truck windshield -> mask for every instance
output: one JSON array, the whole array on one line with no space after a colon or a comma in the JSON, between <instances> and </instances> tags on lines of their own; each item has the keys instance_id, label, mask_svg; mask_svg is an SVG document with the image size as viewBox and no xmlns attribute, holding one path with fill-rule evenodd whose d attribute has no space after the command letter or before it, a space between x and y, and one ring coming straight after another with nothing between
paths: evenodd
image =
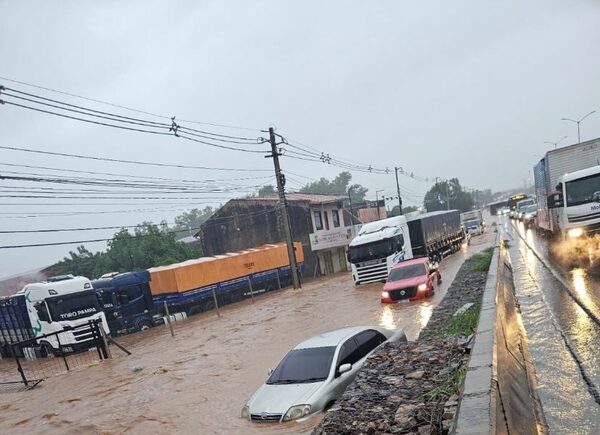
<instances>
[{"instance_id":1,"label":"truck windshield","mask_svg":"<svg viewBox=\"0 0 600 435\"><path fill-rule=\"evenodd\" d=\"M77 293L49 298L46 299L52 319L56 321L75 320L91 316L101 311L99 300L95 292L81 292Z\"/></svg>"},{"instance_id":2,"label":"truck windshield","mask_svg":"<svg viewBox=\"0 0 600 435\"><path fill-rule=\"evenodd\" d=\"M403 249L404 241L402 234L393 238L390 238L362 245L348 247L348 259L350 263L357 263L377 259L385 258Z\"/></svg>"},{"instance_id":3,"label":"truck windshield","mask_svg":"<svg viewBox=\"0 0 600 435\"><path fill-rule=\"evenodd\" d=\"M424 264L415 264L413 265L395 268L391 270L388 280L388 282L396 281L413 278L426 275L426 270Z\"/></svg>"},{"instance_id":4,"label":"truck windshield","mask_svg":"<svg viewBox=\"0 0 600 435\"><path fill-rule=\"evenodd\" d=\"M535 202L532 200L526 200L528 201L523 201L518 203L517 206L519 211L521 211L525 210L525 208L533 204Z\"/></svg>"},{"instance_id":5,"label":"truck windshield","mask_svg":"<svg viewBox=\"0 0 600 435\"><path fill-rule=\"evenodd\" d=\"M566 186L567 206L574 206L594 202L594 197L600 196L600 174L594 174L594 175L576 180L566 182Z\"/></svg>"}]
</instances>

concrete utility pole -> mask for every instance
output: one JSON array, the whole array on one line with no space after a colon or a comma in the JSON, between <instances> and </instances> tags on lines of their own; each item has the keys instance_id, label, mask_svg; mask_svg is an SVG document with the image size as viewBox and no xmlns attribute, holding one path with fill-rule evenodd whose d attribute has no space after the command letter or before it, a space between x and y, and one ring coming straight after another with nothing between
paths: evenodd
<instances>
[{"instance_id":1,"label":"concrete utility pole","mask_svg":"<svg viewBox=\"0 0 600 435\"><path fill-rule=\"evenodd\" d=\"M380 209L378 199L378 194L379 192L383 192L385 190L376 190L376 203L377 213L378 219L381 219L380 213Z\"/></svg>"},{"instance_id":2,"label":"concrete utility pole","mask_svg":"<svg viewBox=\"0 0 600 435\"><path fill-rule=\"evenodd\" d=\"M298 274L298 269L291 231L290 222L284 188L284 178L280 168L279 159L280 154L277 149L277 145L274 130L273 128L269 128L270 141L271 147L271 155L265 156L267 158L273 158L279 199L279 208L282 218L282 222L286 240L289 261L291 270L292 284L294 289L300 288L301 286Z\"/></svg>"},{"instance_id":3,"label":"concrete utility pole","mask_svg":"<svg viewBox=\"0 0 600 435\"><path fill-rule=\"evenodd\" d=\"M450 202L449 187L449 183L450 182L446 181L446 185L447 201L447 210L450 210Z\"/></svg>"},{"instance_id":4,"label":"concrete utility pole","mask_svg":"<svg viewBox=\"0 0 600 435\"><path fill-rule=\"evenodd\" d=\"M402 200L401 196L399 183L398 172L400 168L396 167L395 168L395 173L397 189L397 192L399 204L399 214L401 215L403 214L402 209Z\"/></svg>"}]
</instances>

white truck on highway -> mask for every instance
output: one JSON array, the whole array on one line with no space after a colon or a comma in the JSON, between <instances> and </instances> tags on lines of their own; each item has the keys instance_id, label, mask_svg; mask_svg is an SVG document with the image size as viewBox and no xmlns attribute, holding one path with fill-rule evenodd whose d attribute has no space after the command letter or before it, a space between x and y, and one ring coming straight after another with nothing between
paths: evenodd
<instances>
[{"instance_id":1,"label":"white truck on highway","mask_svg":"<svg viewBox=\"0 0 600 435\"><path fill-rule=\"evenodd\" d=\"M461 213L460 217L461 219L461 223L465 230L465 232L477 235L483 234L484 230L484 222L482 212L482 210L473 210L467 212Z\"/></svg>"},{"instance_id":2,"label":"white truck on highway","mask_svg":"<svg viewBox=\"0 0 600 435\"><path fill-rule=\"evenodd\" d=\"M73 352L86 349L90 347L91 338L88 330L76 327L87 324L91 320L100 320L104 331L108 334L109 330L100 300L89 279L79 276L65 275L47 279L43 282L28 284L17 294L0 299L0 346L4 348L22 341L35 339L43 355L56 354L59 348L58 340L56 335L44 336L57 332L63 331L59 338L62 351Z\"/></svg>"},{"instance_id":3,"label":"white truck on highway","mask_svg":"<svg viewBox=\"0 0 600 435\"><path fill-rule=\"evenodd\" d=\"M538 206L537 215L537 226L539 231L552 235L558 236L563 240L571 242L579 241L575 245L585 244L589 238L600 231L600 138L585 142L549 151L545 155L534 168L535 192Z\"/></svg>"},{"instance_id":4,"label":"white truck on highway","mask_svg":"<svg viewBox=\"0 0 600 435\"><path fill-rule=\"evenodd\" d=\"M398 216L364 224L359 231L358 235L350 242L348 249L348 260L351 264L354 283L358 285L372 282L385 281L392 266L399 262L413 258L427 256L433 259L440 259L445 255L458 250L464 238L464 233L461 227L459 211L454 210L432 212L408 217Z\"/></svg>"}]
</instances>

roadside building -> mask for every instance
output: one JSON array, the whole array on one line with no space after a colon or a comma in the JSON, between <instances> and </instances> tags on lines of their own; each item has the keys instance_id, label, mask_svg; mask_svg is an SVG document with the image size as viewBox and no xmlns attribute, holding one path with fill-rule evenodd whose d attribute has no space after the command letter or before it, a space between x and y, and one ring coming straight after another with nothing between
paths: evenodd
<instances>
[{"instance_id":1,"label":"roadside building","mask_svg":"<svg viewBox=\"0 0 600 435\"><path fill-rule=\"evenodd\" d=\"M353 220L347 207L348 200L347 196L289 193L287 196L291 230L293 239L302 243L304 254L304 276L314 276L350 270L346 258L346 248L358 228L358 223L367 221L358 218L362 209L353 207L355 215ZM277 211L278 198L275 196L242 198L230 200L203 224L200 230L195 236L201 240L204 255L212 256L285 240L285 236L280 229L279 221L280 217ZM374 208L374 215L376 220L377 212Z\"/></svg>"}]
</instances>

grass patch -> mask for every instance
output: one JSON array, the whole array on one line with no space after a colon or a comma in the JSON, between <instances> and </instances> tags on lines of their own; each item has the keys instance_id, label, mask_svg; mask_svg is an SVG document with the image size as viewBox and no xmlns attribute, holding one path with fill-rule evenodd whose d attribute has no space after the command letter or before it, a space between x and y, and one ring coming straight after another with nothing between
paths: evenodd
<instances>
[{"instance_id":1,"label":"grass patch","mask_svg":"<svg viewBox=\"0 0 600 435\"><path fill-rule=\"evenodd\" d=\"M480 309L480 304L475 304L461 314L450 318L447 326L442 332L441 330L443 336L462 336L466 337L472 334L477 326Z\"/></svg>"},{"instance_id":2,"label":"grass patch","mask_svg":"<svg viewBox=\"0 0 600 435\"><path fill-rule=\"evenodd\" d=\"M423 395L424 402L438 402L446 399L454 394L458 395L466 375L466 365L462 365L454 370L446 381L442 384L434 388Z\"/></svg>"},{"instance_id":3,"label":"grass patch","mask_svg":"<svg viewBox=\"0 0 600 435\"><path fill-rule=\"evenodd\" d=\"M494 248L490 247L479 253L475 255L471 258L472 261L470 267L470 271L477 272L487 272L490 266Z\"/></svg>"}]
</instances>

